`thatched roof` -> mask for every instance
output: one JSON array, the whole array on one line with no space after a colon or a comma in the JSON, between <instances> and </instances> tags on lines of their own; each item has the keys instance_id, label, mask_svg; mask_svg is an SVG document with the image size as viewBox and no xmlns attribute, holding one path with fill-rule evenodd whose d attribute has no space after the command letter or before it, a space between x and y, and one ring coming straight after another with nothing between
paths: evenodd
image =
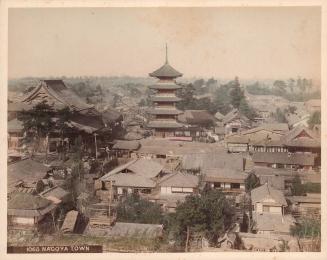
<instances>
[{"instance_id":1,"label":"thatched roof","mask_svg":"<svg viewBox=\"0 0 327 260\"><path fill-rule=\"evenodd\" d=\"M8 202L8 215L20 216L24 217L35 217L44 215L49 212L57 206L54 204L49 200L37 195L33 195L28 193L15 193Z\"/></svg>"},{"instance_id":2,"label":"thatched roof","mask_svg":"<svg viewBox=\"0 0 327 260\"><path fill-rule=\"evenodd\" d=\"M263 202L266 204L278 206L287 206L287 203L283 194L281 191L274 188L270 185L266 183L265 184L252 190L251 191L251 196L252 204L254 204L258 202Z\"/></svg>"},{"instance_id":3,"label":"thatched roof","mask_svg":"<svg viewBox=\"0 0 327 260\"><path fill-rule=\"evenodd\" d=\"M129 141L121 140L117 140L115 144L113 145L113 149L122 150L137 150L141 147L140 142L136 141Z\"/></svg>"},{"instance_id":4,"label":"thatched roof","mask_svg":"<svg viewBox=\"0 0 327 260\"><path fill-rule=\"evenodd\" d=\"M258 163L280 164L291 165L296 165L313 166L314 164L315 159L315 155L313 154L295 153L291 154L284 152L255 152L252 156L252 158L253 162Z\"/></svg>"},{"instance_id":5,"label":"thatched roof","mask_svg":"<svg viewBox=\"0 0 327 260\"><path fill-rule=\"evenodd\" d=\"M192 188L196 188L199 184L199 178L196 176L195 175L178 172L176 173L169 174L163 177L159 180L159 186L164 187L179 187Z\"/></svg>"}]
</instances>

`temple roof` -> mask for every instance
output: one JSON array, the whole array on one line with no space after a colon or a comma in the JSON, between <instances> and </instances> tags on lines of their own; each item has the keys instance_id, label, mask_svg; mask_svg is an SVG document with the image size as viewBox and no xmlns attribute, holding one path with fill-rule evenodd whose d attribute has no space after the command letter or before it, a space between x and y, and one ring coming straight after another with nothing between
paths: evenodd
<instances>
[{"instance_id":1,"label":"temple roof","mask_svg":"<svg viewBox=\"0 0 327 260\"><path fill-rule=\"evenodd\" d=\"M175 96L161 96L155 95L157 96L152 96L151 99L151 101L156 102L177 102L181 100L182 99Z\"/></svg>"},{"instance_id":2,"label":"temple roof","mask_svg":"<svg viewBox=\"0 0 327 260\"><path fill-rule=\"evenodd\" d=\"M152 120L154 121L150 121L147 126L150 128L181 128L183 125L172 120Z\"/></svg>"},{"instance_id":3,"label":"temple roof","mask_svg":"<svg viewBox=\"0 0 327 260\"><path fill-rule=\"evenodd\" d=\"M95 105L89 105L81 98L65 85L65 83L61 80L42 80L38 86L22 101L24 102L31 103L34 99L38 98L42 90L49 96L55 100L58 106L63 108L64 107L69 107L74 110L78 111L92 108Z\"/></svg>"},{"instance_id":4,"label":"temple roof","mask_svg":"<svg viewBox=\"0 0 327 260\"><path fill-rule=\"evenodd\" d=\"M176 90L182 88L182 87L178 85L173 82L161 83L163 82L159 82L153 85L149 86L150 89L163 90L165 89L170 90Z\"/></svg>"},{"instance_id":5,"label":"temple roof","mask_svg":"<svg viewBox=\"0 0 327 260\"><path fill-rule=\"evenodd\" d=\"M171 67L167 61L163 66L151 73L148 74L152 77L163 78L174 78L181 77L183 74L174 69L172 66Z\"/></svg>"},{"instance_id":6,"label":"temple roof","mask_svg":"<svg viewBox=\"0 0 327 260\"><path fill-rule=\"evenodd\" d=\"M154 108L156 109L152 109L148 110L148 113L155 115L177 115L183 113L183 112L174 108L175 109L164 109Z\"/></svg>"}]
</instances>

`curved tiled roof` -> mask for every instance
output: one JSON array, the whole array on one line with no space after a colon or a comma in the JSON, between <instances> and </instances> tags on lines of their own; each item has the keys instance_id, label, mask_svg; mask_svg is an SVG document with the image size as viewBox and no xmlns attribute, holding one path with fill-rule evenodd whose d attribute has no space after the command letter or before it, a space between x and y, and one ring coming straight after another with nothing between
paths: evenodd
<instances>
[{"instance_id":1,"label":"curved tiled roof","mask_svg":"<svg viewBox=\"0 0 327 260\"><path fill-rule=\"evenodd\" d=\"M148 74L152 77L163 78L174 78L181 77L183 74L174 69L172 66L171 67L167 61L163 66L151 73Z\"/></svg>"},{"instance_id":2,"label":"curved tiled roof","mask_svg":"<svg viewBox=\"0 0 327 260\"><path fill-rule=\"evenodd\" d=\"M175 96L153 96L152 98L151 96L151 101L156 102L177 102L181 100L182 99Z\"/></svg>"},{"instance_id":3,"label":"curved tiled roof","mask_svg":"<svg viewBox=\"0 0 327 260\"><path fill-rule=\"evenodd\" d=\"M150 121L148 125L149 128L178 128L182 127L182 124L180 124L175 121L171 121L167 120L168 121L160 120L153 120L155 121Z\"/></svg>"},{"instance_id":4,"label":"curved tiled roof","mask_svg":"<svg viewBox=\"0 0 327 260\"><path fill-rule=\"evenodd\" d=\"M151 109L148 111L150 114L157 115L175 115L182 114L183 112L177 109L162 109L156 108L158 109Z\"/></svg>"},{"instance_id":5,"label":"curved tiled roof","mask_svg":"<svg viewBox=\"0 0 327 260\"><path fill-rule=\"evenodd\" d=\"M150 89L163 90L176 90L182 88L181 86L176 84L173 82L163 83L159 82L153 85L149 86Z\"/></svg>"}]
</instances>

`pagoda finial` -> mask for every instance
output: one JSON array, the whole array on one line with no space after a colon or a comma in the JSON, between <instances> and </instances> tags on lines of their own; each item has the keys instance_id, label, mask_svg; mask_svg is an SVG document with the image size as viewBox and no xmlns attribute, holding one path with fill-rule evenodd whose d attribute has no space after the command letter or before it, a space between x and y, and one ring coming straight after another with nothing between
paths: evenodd
<instances>
[{"instance_id":1,"label":"pagoda finial","mask_svg":"<svg viewBox=\"0 0 327 260\"><path fill-rule=\"evenodd\" d=\"M168 64L168 51L167 42L166 45L166 64Z\"/></svg>"}]
</instances>

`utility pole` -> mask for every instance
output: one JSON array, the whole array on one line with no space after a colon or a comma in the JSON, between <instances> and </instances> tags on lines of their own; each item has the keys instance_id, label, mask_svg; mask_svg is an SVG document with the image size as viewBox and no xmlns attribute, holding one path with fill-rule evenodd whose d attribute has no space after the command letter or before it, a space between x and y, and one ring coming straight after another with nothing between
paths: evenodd
<instances>
[{"instance_id":1,"label":"utility pole","mask_svg":"<svg viewBox=\"0 0 327 260\"><path fill-rule=\"evenodd\" d=\"M95 152L96 160L98 158L97 145L97 137L96 139L97 134L95 133L94 132L95 144Z\"/></svg>"},{"instance_id":2,"label":"utility pole","mask_svg":"<svg viewBox=\"0 0 327 260\"><path fill-rule=\"evenodd\" d=\"M109 225L111 224L110 219L111 221L111 208L112 192L112 180L109 181L110 187L109 185L110 189L109 194L108 209L108 214L109 216L108 215L109 221Z\"/></svg>"}]
</instances>

